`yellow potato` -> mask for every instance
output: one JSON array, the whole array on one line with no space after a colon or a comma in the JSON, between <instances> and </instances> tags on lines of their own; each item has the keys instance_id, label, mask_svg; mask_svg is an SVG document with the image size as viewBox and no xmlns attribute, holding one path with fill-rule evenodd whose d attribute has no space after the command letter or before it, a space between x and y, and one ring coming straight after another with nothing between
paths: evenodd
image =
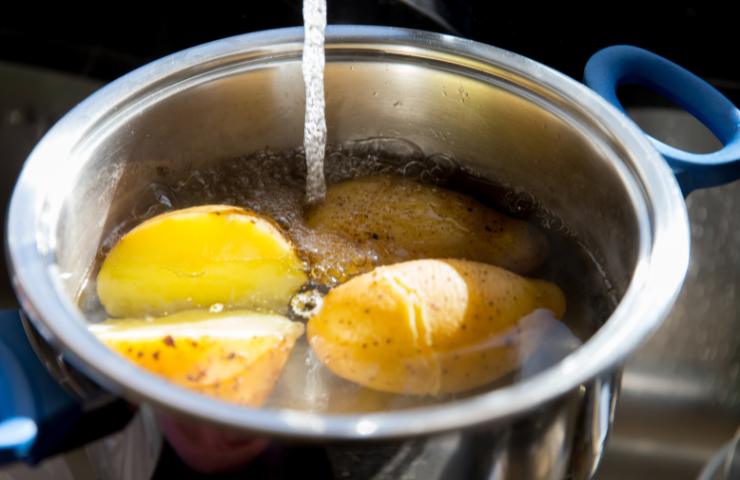
<instances>
[{"instance_id":1,"label":"yellow potato","mask_svg":"<svg viewBox=\"0 0 740 480\"><path fill-rule=\"evenodd\" d=\"M542 331L536 328L520 329L519 320L539 309L549 309L560 319L565 312L565 297L558 287L546 281L528 279L494 266L462 260L417 260L379 268L354 278L329 292L320 310L308 323L307 331L310 344L319 358L328 368L341 377L378 390L406 394L438 394L460 392L484 385L518 368L541 341Z\"/></svg>"},{"instance_id":2,"label":"yellow potato","mask_svg":"<svg viewBox=\"0 0 740 480\"><path fill-rule=\"evenodd\" d=\"M337 235L347 239L350 245L365 251L374 251L377 255L377 264L387 264L422 258L458 258L493 264L518 273L528 273L541 264L548 252L548 245L543 233L526 222L507 217L462 194L399 177L387 176L373 176L346 181L330 187L323 203L307 211L306 224L319 233ZM352 251L343 252L340 243L318 256L338 259L340 272L345 258L359 258L362 271L369 271L374 265L364 261L361 255ZM349 265L349 270L358 268Z\"/></svg>"},{"instance_id":3,"label":"yellow potato","mask_svg":"<svg viewBox=\"0 0 740 480\"><path fill-rule=\"evenodd\" d=\"M191 308L206 307L214 304L280 312L286 310L290 298L306 280L302 261L298 257L293 246L273 223L265 218L237 207L215 205L196 207L162 214L140 224L119 240L105 259L97 278L97 290L99 298L109 315L116 317L142 317L146 315L161 315Z\"/></svg>"},{"instance_id":4,"label":"yellow potato","mask_svg":"<svg viewBox=\"0 0 740 480\"><path fill-rule=\"evenodd\" d=\"M207 311L188 311L149 321L132 319L110 320L90 327L100 340L132 362L181 386L231 402L253 407L260 406L270 394L296 340L304 331L303 325L280 316L243 311L231 311L213 314Z\"/></svg>"}]
</instances>

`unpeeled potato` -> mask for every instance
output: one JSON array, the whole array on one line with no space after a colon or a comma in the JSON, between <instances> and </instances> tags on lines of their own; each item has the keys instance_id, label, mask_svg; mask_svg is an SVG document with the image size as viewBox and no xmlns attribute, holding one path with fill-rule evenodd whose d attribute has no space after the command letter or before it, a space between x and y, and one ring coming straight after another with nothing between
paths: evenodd
<instances>
[{"instance_id":1,"label":"unpeeled potato","mask_svg":"<svg viewBox=\"0 0 740 480\"><path fill-rule=\"evenodd\" d=\"M219 304L226 306L279 311L286 310L290 298L306 280L303 265L290 241L283 235L279 228L266 218L240 208L222 205L207 205L165 213L143 222L120 239L105 259L97 278L97 290L99 298L109 315L116 317L142 317L146 315L160 315L188 309Z\"/></svg>"},{"instance_id":2,"label":"unpeeled potato","mask_svg":"<svg viewBox=\"0 0 740 480\"><path fill-rule=\"evenodd\" d=\"M342 237L348 240L347 248L374 252L377 256L377 264L387 264L422 258L459 258L493 264L518 273L528 273L541 264L548 252L548 244L543 233L526 222L507 217L462 194L400 177L382 175L349 180L329 187L325 200L307 212L306 221L308 226L318 232ZM358 253L338 251L343 246L339 242L328 251L320 253L326 264L338 259L337 272L358 270L356 265L349 264L347 259L359 258L362 271L368 271L374 267Z\"/></svg>"},{"instance_id":3,"label":"unpeeled potato","mask_svg":"<svg viewBox=\"0 0 740 480\"><path fill-rule=\"evenodd\" d=\"M126 319L111 320L89 327L102 342L137 365L163 377L178 385L231 402L254 407L260 406L270 394L296 340L304 331L303 325L277 315L240 311L213 313L206 311L188 311L149 320Z\"/></svg>"},{"instance_id":4,"label":"unpeeled potato","mask_svg":"<svg viewBox=\"0 0 740 480\"><path fill-rule=\"evenodd\" d=\"M528 279L494 266L462 260L417 260L379 268L354 278L329 292L319 312L309 320L307 331L309 342L320 360L338 376L378 390L404 394L438 394L460 392L484 385L516 369L534 350L540 342L541 329L519 329L518 321L538 309L549 309L560 319L565 311L565 297L558 287L546 281Z\"/></svg>"}]
</instances>

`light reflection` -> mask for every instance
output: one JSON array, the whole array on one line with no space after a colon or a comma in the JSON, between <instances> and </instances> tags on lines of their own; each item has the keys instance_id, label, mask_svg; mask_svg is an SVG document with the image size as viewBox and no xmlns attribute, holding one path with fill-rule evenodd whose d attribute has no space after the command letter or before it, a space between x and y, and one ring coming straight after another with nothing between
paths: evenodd
<instances>
[{"instance_id":1,"label":"light reflection","mask_svg":"<svg viewBox=\"0 0 740 480\"><path fill-rule=\"evenodd\" d=\"M14 448L23 449L30 445L36 438L37 430L37 425L33 420L23 417L13 417L0 422L0 448Z\"/></svg>"},{"instance_id":2,"label":"light reflection","mask_svg":"<svg viewBox=\"0 0 740 480\"><path fill-rule=\"evenodd\" d=\"M372 434L376 431L378 427L377 423L371 420L367 419L362 419L355 425L355 431L361 436L367 436Z\"/></svg>"},{"instance_id":3,"label":"light reflection","mask_svg":"<svg viewBox=\"0 0 740 480\"><path fill-rule=\"evenodd\" d=\"M299 430L309 430L315 433L325 433L327 429L326 423L320 415L315 414L291 411L280 411L279 414L280 418L288 425Z\"/></svg>"},{"instance_id":4,"label":"light reflection","mask_svg":"<svg viewBox=\"0 0 740 480\"><path fill-rule=\"evenodd\" d=\"M545 309L538 309L520 319L519 324L521 331L530 333L522 336L524 342L520 346L520 354L521 374L522 378L527 378L545 370L568 356L582 345L582 341L576 337L567 325L555 317L552 311ZM565 361L564 368L576 368ZM537 341L535 345L528 345L527 342Z\"/></svg>"}]
</instances>

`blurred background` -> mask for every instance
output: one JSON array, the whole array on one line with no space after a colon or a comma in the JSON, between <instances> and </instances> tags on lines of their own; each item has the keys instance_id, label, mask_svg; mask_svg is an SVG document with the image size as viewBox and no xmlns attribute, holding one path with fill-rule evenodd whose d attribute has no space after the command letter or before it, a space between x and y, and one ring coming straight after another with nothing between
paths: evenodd
<instances>
[{"instance_id":1,"label":"blurred background","mask_svg":"<svg viewBox=\"0 0 740 480\"><path fill-rule=\"evenodd\" d=\"M661 331L628 362L615 426L598 478L603 479L696 479L701 469L734 434L740 423L740 220L740 183L696 192L687 199L692 223L692 257L688 279L677 305ZM69 5L4 5L0 21L0 200L3 212L23 160L38 139L67 110L102 85L154 59L191 46L240 33L302 24L301 2L293 0L181 3L166 9L111 3L84 9ZM493 2L489 0L329 0L329 24L375 24L424 29L470 38L530 57L579 80L589 55L606 46L625 43L647 48L680 64L709 81L740 106L740 58L737 53L737 10L727 2L612 2L568 4L564 2ZM0 472L0 479L75 478L119 478L114 469L91 465L96 462L123 464L148 460L153 478L197 477L179 462L165 444L161 449L125 440L142 436L159 439L141 418L124 437L116 436L53 460L34 471L21 466ZM648 132L679 147L699 152L719 148L716 138L688 114L651 92L631 87L620 92L632 118ZM272 452L248 473L249 478L295 478L310 469L317 478L331 478L331 468L320 446ZM0 309L17 306L0 258Z\"/></svg>"},{"instance_id":2,"label":"blurred background","mask_svg":"<svg viewBox=\"0 0 740 480\"><path fill-rule=\"evenodd\" d=\"M737 60L737 19L734 2L592 2L575 5L571 2L496 2L488 0L329 0L328 23L388 25L437 31L470 38L522 54L559 70L575 78L581 78L583 66L593 52L608 45L628 43L644 47L673 60L723 88L734 99L740 94L740 64ZM156 6L112 5L108 8L84 9L68 4L28 8L6 5L0 20L0 56L3 60L41 66L105 81L111 80L149 61L175 51L212 40L246 32L302 24L301 2L296 0L275 0L252 2L177 3L177 7L157 10Z\"/></svg>"}]
</instances>

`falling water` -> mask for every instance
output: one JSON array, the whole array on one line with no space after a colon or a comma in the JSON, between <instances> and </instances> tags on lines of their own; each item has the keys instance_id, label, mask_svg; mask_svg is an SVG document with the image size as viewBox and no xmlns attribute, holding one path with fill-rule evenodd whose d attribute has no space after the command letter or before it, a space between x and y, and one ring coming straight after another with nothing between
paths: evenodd
<instances>
[{"instance_id":1,"label":"falling water","mask_svg":"<svg viewBox=\"0 0 740 480\"><path fill-rule=\"evenodd\" d=\"M324 176L324 159L326 143L326 132L324 86L324 45L326 22L326 0L304 0L303 5L304 29L305 33L302 66L305 89L306 102L304 128L304 148L307 167L306 186L306 200L309 205L322 201L326 192L326 188Z\"/></svg>"}]
</instances>

